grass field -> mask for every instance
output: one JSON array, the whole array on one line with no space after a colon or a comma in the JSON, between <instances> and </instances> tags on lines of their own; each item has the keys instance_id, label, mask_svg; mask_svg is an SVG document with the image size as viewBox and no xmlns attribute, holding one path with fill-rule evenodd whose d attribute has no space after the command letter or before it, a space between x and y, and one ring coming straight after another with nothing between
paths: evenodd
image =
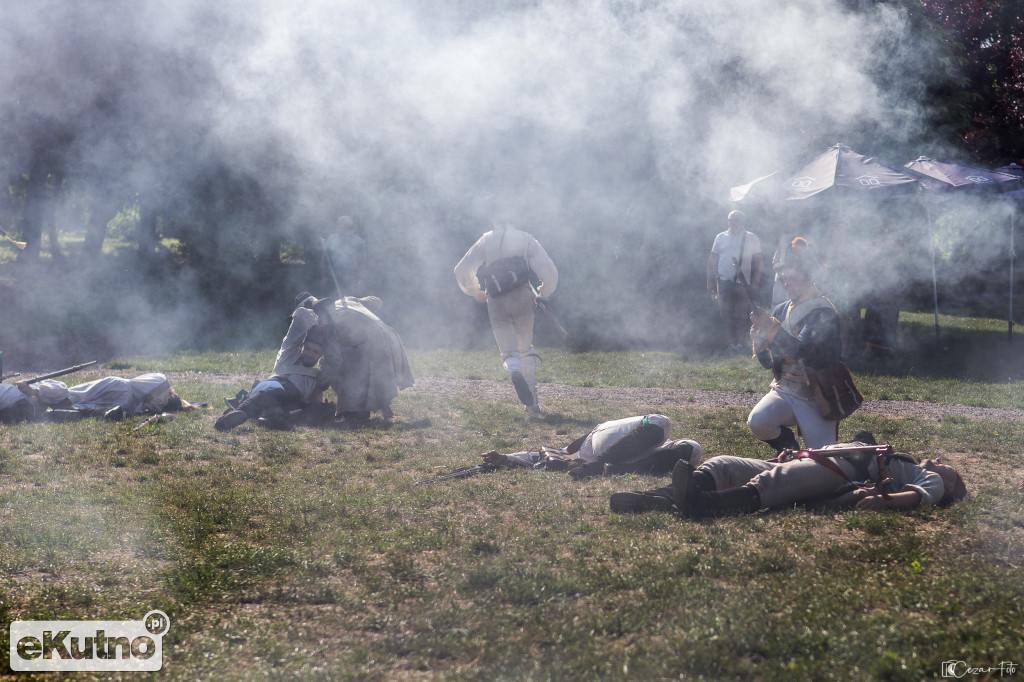
<instances>
[{"instance_id":1,"label":"grass field","mask_svg":"<svg viewBox=\"0 0 1024 682\"><path fill-rule=\"evenodd\" d=\"M911 680L940 678L944 660L981 668L1024 664L1024 497L1015 485L1024 474L1024 422L948 417L938 421L855 415L843 430L866 428L917 456L940 454L962 470L973 495L957 507L896 513L790 511L688 523L665 514L617 516L607 510L610 492L661 485L660 479L631 476L576 482L562 474L508 471L417 487L412 482L472 462L485 450L515 451L542 444L563 445L598 422L637 413L635 406L583 400L547 404L544 418L528 417L509 390L508 399L493 404L461 398L403 394L394 403L399 423L355 430L302 428L282 434L245 425L226 435L211 428L217 409L188 413L135 432L141 417L118 423L28 424L5 428L0 438L0 650L8 664L8 623L13 620L134 620L157 608L170 615L161 673L125 673L124 679L608 679ZM946 337L953 350L923 349L919 355L875 364L852 362L866 396L1022 408L1020 375L998 378L995 341L985 363L931 360L986 343L997 331L963 325ZM542 381L597 386L660 386L760 392L768 382L764 372L745 358L685 358L669 353L576 354L543 348ZM149 369L195 372L177 386L185 397L217 404L240 387L200 372L259 373L272 364L273 350L240 354L184 353L162 358L129 358L107 365L112 372L130 374ZM677 437L695 437L709 454L769 455L748 435L742 409L679 405L666 409ZM493 352L416 351L409 354L416 376L499 379L502 372ZM906 335L931 333L926 315L918 332L909 321Z\"/></svg>"}]
</instances>

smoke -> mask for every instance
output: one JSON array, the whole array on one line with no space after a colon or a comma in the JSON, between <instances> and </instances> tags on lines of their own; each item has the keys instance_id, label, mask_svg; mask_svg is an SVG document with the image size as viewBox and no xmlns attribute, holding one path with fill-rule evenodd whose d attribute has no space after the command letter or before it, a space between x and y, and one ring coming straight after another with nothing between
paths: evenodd
<instances>
[{"instance_id":1,"label":"smoke","mask_svg":"<svg viewBox=\"0 0 1024 682\"><path fill-rule=\"evenodd\" d=\"M50 0L7 9L0 30L2 128L9 179L58 170L63 182L83 208L55 212L65 233L82 233L85 214L99 222L136 201L142 215L136 233L181 240L155 249L166 259L119 260L124 272L83 271L65 309L45 295L21 299L57 316L90 301L119 334L105 342L111 352L143 352L217 337L275 340L282 311L300 289L315 288L313 266L274 280L284 291L264 291L265 267L284 237L305 245L308 263L317 263L320 234L341 213L352 214L367 238L372 268L365 291L385 299L384 315L412 345L489 342L480 309L458 291L450 269L496 214L537 235L563 272L557 300L571 328L603 345L695 343L714 335L703 293L704 262L728 210L728 189L840 142L899 164L923 153L941 157L926 123L925 89L936 70L934 48L912 30L900 10L882 4L858 13L841 2L656 1L364 2L175 2L112 0L96 5ZM788 215L751 209L768 257ZM239 320L234 302L256 297L265 312ZM17 197L8 202L6 224L16 228ZM857 218L881 225L884 215ZM141 255L155 247L139 238ZM827 219L812 212L808 224Z\"/></svg>"}]
</instances>

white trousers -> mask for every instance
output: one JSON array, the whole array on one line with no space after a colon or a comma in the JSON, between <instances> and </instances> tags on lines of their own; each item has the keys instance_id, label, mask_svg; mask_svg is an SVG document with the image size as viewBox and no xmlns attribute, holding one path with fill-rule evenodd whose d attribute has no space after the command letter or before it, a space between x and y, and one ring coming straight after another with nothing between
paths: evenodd
<instances>
[{"instance_id":1,"label":"white trousers","mask_svg":"<svg viewBox=\"0 0 1024 682\"><path fill-rule=\"evenodd\" d=\"M514 291L489 299L487 305L493 332L506 369L510 374L514 371L521 372L532 392L536 395L537 372L536 356L532 342L535 307L534 296L530 286L522 286Z\"/></svg>"},{"instance_id":2,"label":"white trousers","mask_svg":"<svg viewBox=\"0 0 1024 682\"><path fill-rule=\"evenodd\" d=\"M820 415L817 405L813 399L800 397L783 387L773 387L755 406L748 416L747 423L754 436L763 441L769 441L780 436L782 426L798 426L807 448L816 448L836 443L838 422L824 420Z\"/></svg>"}]
</instances>

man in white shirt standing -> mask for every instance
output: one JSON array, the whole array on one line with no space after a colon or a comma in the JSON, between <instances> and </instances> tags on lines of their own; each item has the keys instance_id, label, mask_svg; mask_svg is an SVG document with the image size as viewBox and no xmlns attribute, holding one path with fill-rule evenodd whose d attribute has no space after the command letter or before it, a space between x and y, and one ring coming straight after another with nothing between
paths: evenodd
<instances>
[{"instance_id":1,"label":"man in white shirt standing","mask_svg":"<svg viewBox=\"0 0 1024 682\"><path fill-rule=\"evenodd\" d=\"M744 342L748 333L751 300L744 288L738 282L741 273L749 284L751 292L756 299L762 272L762 259L760 242L757 236L745 229L745 216L740 210L732 210L728 216L728 229L716 235L707 265L707 292L718 299L721 318L724 324L729 351L733 353L748 353L749 349Z\"/></svg>"},{"instance_id":2,"label":"man in white shirt standing","mask_svg":"<svg viewBox=\"0 0 1024 682\"><path fill-rule=\"evenodd\" d=\"M536 356L532 342L536 299L546 300L556 289L558 278L557 268L538 241L531 235L515 228L505 221L495 221L494 229L482 235L466 253L454 269L461 290L481 303L486 303L493 331L506 368L520 401L531 411L539 412L536 389ZM531 272L540 282L536 297L530 283Z\"/></svg>"}]
</instances>

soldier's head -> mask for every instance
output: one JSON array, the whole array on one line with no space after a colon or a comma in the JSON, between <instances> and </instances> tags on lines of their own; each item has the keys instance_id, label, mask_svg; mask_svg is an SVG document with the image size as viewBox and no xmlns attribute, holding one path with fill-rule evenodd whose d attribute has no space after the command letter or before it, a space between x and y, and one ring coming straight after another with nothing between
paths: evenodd
<instances>
[{"instance_id":1,"label":"soldier's head","mask_svg":"<svg viewBox=\"0 0 1024 682\"><path fill-rule=\"evenodd\" d=\"M312 294L307 291L303 291L296 296L293 301L293 309L296 309L300 307L312 308L316 304L317 300Z\"/></svg>"},{"instance_id":2,"label":"soldier's head","mask_svg":"<svg viewBox=\"0 0 1024 682\"><path fill-rule=\"evenodd\" d=\"M342 215L337 218L335 225L335 228L337 232L343 235L352 235L355 231L355 224L351 217L347 215Z\"/></svg>"},{"instance_id":3,"label":"soldier's head","mask_svg":"<svg viewBox=\"0 0 1024 682\"><path fill-rule=\"evenodd\" d=\"M734 234L739 234L745 227L745 215L742 211L734 210L727 215L727 222L729 231Z\"/></svg>"},{"instance_id":4,"label":"soldier's head","mask_svg":"<svg viewBox=\"0 0 1024 682\"><path fill-rule=\"evenodd\" d=\"M781 251L779 262L775 264L774 268L778 273L785 289L793 300L809 286L813 284L815 274L821 265L806 239L802 237L795 237L786 248Z\"/></svg>"},{"instance_id":5,"label":"soldier's head","mask_svg":"<svg viewBox=\"0 0 1024 682\"><path fill-rule=\"evenodd\" d=\"M967 490L964 482L956 469L948 465L942 463L938 457L934 459L926 459L921 463L921 467L926 470L936 473L941 477L944 485L944 494L938 504L944 506L949 505L964 498L967 494Z\"/></svg>"},{"instance_id":6,"label":"soldier's head","mask_svg":"<svg viewBox=\"0 0 1024 682\"><path fill-rule=\"evenodd\" d=\"M200 407L196 404L191 403L182 399L178 393L172 388L169 393L167 401L162 410L167 412L188 411L194 410Z\"/></svg>"},{"instance_id":7,"label":"soldier's head","mask_svg":"<svg viewBox=\"0 0 1024 682\"><path fill-rule=\"evenodd\" d=\"M315 365L324 355L324 350L327 344L327 333L325 328L321 326L316 326L308 330L304 338L300 352L300 361L305 365L311 367Z\"/></svg>"}]
</instances>

